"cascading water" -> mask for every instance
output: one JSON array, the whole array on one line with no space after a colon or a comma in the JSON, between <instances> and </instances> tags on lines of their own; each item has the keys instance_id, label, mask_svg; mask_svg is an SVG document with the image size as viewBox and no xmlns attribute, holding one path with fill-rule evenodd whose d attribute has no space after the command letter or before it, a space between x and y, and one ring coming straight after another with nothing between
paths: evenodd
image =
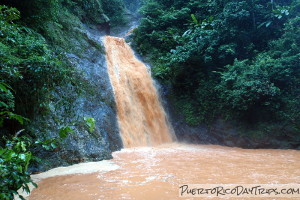
<instances>
[{"instance_id":1,"label":"cascading water","mask_svg":"<svg viewBox=\"0 0 300 200\"><path fill-rule=\"evenodd\" d=\"M124 39L109 36L105 36L105 42L106 54L109 76L114 90L117 107L119 125L124 147L149 146L153 146L165 143L173 142L173 137L170 131L165 113L159 101L158 95L146 66L134 56L132 49L126 43Z\"/></svg>"},{"instance_id":2,"label":"cascading water","mask_svg":"<svg viewBox=\"0 0 300 200\"><path fill-rule=\"evenodd\" d=\"M242 149L217 146L176 144L174 143L155 147L143 147L126 149L113 153L113 159L109 161L102 161L98 163L85 163L69 167L53 169L45 173L32 176L35 181L39 181L39 187L29 196L29 200L119 200L123 199L134 200L171 200L188 198L180 198L178 193L180 184L287 184L300 184L300 151L292 150L286 150ZM147 71L146 66L135 58L133 52L123 39L106 36L105 42L109 74L114 89L121 134L125 147L148 146L172 142L172 135L167 123L166 116L158 99L157 94L150 75ZM203 197L202 200L229 199L225 196L224 198ZM261 200L262 198L253 196L252 200ZM283 198L268 198L264 198L278 200ZM295 200L300 198L288 198ZM234 198L240 200L245 198Z\"/></svg>"}]
</instances>

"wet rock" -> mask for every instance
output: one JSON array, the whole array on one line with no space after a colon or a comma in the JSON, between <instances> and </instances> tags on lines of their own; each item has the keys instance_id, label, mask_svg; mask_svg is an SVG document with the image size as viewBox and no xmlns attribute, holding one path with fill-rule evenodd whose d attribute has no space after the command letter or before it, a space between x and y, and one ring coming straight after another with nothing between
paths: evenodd
<instances>
[{"instance_id":1,"label":"wet rock","mask_svg":"<svg viewBox=\"0 0 300 200\"><path fill-rule=\"evenodd\" d=\"M53 98L49 104L49 110L47 114L36 115L30 128L33 132L37 134L38 139L58 138L59 130L63 127L68 126L73 129L73 133L70 133L60 144L58 150L50 151L39 149L35 150L38 156L44 160L42 162L33 166L34 171L42 171L59 166L64 166L76 163L90 161L96 161L106 159L111 159L111 152L121 149L122 143L119 133L116 111L113 92L107 72L105 57L103 51L96 46L101 44L100 34L95 30L91 31L81 30L86 31L87 39L92 41L89 48L83 51L80 56L66 52L67 57L72 64L81 74L78 81L81 85L79 86L75 84L75 86L69 84L60 86L52 93ZM91 133L83 117L91 117L95 119L95 128ZM78 89L83 91L76 92Z\"/></svg>"}]
</instances>

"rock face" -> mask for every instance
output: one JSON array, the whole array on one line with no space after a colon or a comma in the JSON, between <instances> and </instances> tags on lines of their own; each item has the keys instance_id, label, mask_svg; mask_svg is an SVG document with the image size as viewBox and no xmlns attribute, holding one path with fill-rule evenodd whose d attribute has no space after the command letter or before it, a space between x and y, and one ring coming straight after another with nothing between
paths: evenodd
<instances>
[{"instance_id":1,"label":"rock face","mask_svg":"<svg viewBox=\"0 0 300 200\"><path fill-rule=\"evenodd\" d=\"M111 158L111 153L122 148L122 143L119 132L114 97L113 92L108 75L104 51L98 48L102 42L100 38L100 33L95 30L86 30L87 41L91 45L79 55L65 53L70 62L80 74L78 82L76 86L69 84L61 86L51 93L53 97L49 103L49 111L45 114L37 115L33 121L31 128L37 134L39 139L57 138L61 128L68 126L74 130L60 144L58 148L53 151L47 151L40 149L35 150L39 156L44 161L32 167L32 171L43 171L54 167L61 166L87 161L96 161ZM95 119L95 129L91 132L83 117L90 117Z\"/></svg>"},{"instance_id":2,"label":"rock face","mask_svg":"<svg viewBox=\"0 0 300 200\"><path fill-rule=\"evenodd\" d=\"M112 158L111 153L121 149L123 145L119 132L114 95L108 74L104 51L104 46L102 42L101 37L109 34L124 37L128 31L136 27L138 23L138 18L137 9L140 5L140 0L128 0L125 6L129 6L123 16L130 23L110 29L110 19L104 14L95 20L97 24L85 26L83 22L87 20L88 14L82 18L78 25L73 27L74 35L62 33L71 37L69 39L73 45L71 51L65 53L67 59L72 66L77 72L69 76L76 77L75 84L67 83L56 88L56 90L51 92L52 97L48 103L48 110L43 113L36 114L29 128L37 137L37 139L46 139L59 138L59 133L62 128L69 127L73 129L73 132L60 142L59 147L54 150L48 151L41 149L35 149L36 155L42 159L42 162L34 164L31 168L32 171L42 171L59 166L64 166L76 163L88 161L95 161ZM95 129L91 132L84 118L87 117L95 119ZM80 37L74 37L75 33L80 35Z\"/></svg>"}]
</instances>

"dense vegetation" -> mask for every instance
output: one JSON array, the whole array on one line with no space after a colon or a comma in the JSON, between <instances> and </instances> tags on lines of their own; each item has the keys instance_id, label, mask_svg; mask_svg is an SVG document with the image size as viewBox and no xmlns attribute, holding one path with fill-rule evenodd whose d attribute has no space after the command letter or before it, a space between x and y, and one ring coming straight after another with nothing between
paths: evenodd
<instances>
[{"instance_id":1,"label":"dense vegetation","mask_svg":"<svg viewBox=\"0 0 300 200\"><path fill-rule=\"evenodd\" d=\"M300 112L300 95L299 91L300 81L299 67L300 51L300 16L300 0L249 0L223 0L146 0L141 10L143 16L139 28L135 30L134 39L136 48L141 54L146 55L153 64L154 75L159 79L172 85L173 91L172 99L177 108L183 111L186 121L193 126L202 123L210 124L217 119L229 120L248 130L248 134L281 136L296 146L300 144L300 124L298 120Z\"/></svg>"},{"instance_id":2,"label":"dense vegetation","mask_svg":"<svg viewBox=\"0 0 300 200\"><path fill-rule=\"evenodd\" d=\"M177 0L144 0L141 12L144 16L139 27L134 33L134 42L138 51L149 58L154 65L153 71L155 76L166 83L171 84L173 89L172 98L177 108L182 110L187 122L194 126L200 123L211 123L218 118L233 121L257 134L271 134L281 136L296 147L300 144L300 124L298 120L300 113L300 70L299 66L300 22L300 0ZM85 56L81 53L93 44L101 51L102 47L89 38L84 29L109 24L115 27L125 23L124 12L124 4L122 0L28 0L24 1L10 0L1 0L0 6L0 199L12 199L17 190L22 188L28 191L28 185L31 181L28 171L28 166L32 160L37 160L32 153L32 149L42 146L47 149L56 149L56 141L66 137L73 130L69 127L63 127L58 134L60 138L42 141L36 141L35 133L26 129L35 115L42 115L49 111L49 102L53 97L53 92L59 87L67 86L74 89L73 93L79 92L83 85L80 81L80 73L76 71L66 56L66 52L80 57ZM95 128L95 120L89 116L83 119L91 133ZM138 0L125 0L132 12L137 10Z\"/></svg>"},{"instance_id":3,"label":"dense vegetation","mask_svg":"<svg viewBox=\"0 0 300 200\"><path fill-rule=\"evenodd\" d=\"M46 1L40 0L14 1L4 0L0 2L0 199L13 199L13 194L17 195L17 190L21 188L28 192L28 184L32 182L29 175L28 166L32 160L39 160L31 152L36 148L55 149L58 141L66 137L68 133L73 131L68 127L63 127L58 134L58 138L41 141L37 140L34 133L25 128L30 124L35 115L42 115L50 109L48 103L53 97L53 93L57 88L66 86L74 88L74 95L81 90L80 73L76 71L66 56L65 52L74 54L78 56L82 56L81 52L89 47L91 42L101 50L101 46L88 38L87 33L83 31L86 27L95 27L107 22L112 26L125 23L123 16L124 11L123 0L69 0L65 1L61 0ZM95 123L93 118L88 117L84 119L90 131L94 129Z\"/></svg>"}]
</instances>

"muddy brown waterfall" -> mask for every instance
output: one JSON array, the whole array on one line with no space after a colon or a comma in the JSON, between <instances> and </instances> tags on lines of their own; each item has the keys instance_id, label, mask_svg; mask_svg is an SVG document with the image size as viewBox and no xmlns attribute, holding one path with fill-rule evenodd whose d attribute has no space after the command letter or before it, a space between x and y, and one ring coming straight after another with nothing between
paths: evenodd
<instances>
[{"instance_id":1,"label":"muddy brown waterfall","mask_svg":"<svg viewBox=\"0 0 300 200\"><path fill-rule=\"evenodd\" d=\"M123 143L125 147L148 146L154 146L159 144L172 142L173 135L170 130L165 113L160 102L150 74L145 65L135 57L132 50L123 38L119 38L107 36L105 38L106 57L110 79L113 87L117 106L118 118Z\"/></svg>"},{"instance_id":2,"label":"muddy brown waterfall","mask_svg":"<svg viewBox=\"0 0 300 200\"><path fill-rule=\"evenodd\" d=\"M178 191L180 184L268 184L272 185L281 184L300 184L300 151L292 150L250 149L244 149L207 145L193 145L173 143L152 147L126 148L113 154L113 160L91 163L83 163L79 165L54 169L47 172L32 176L34 181L38 182L39 187L33 190L29 200L143 200L175 200L186 199L179 196ZM156 91L146 67L134 57L133 52L123 39L110 37L106 37L106 46L108 67L115 93L121 132L125 147L153 145L172 141L165 115L157 97ZM251 198L231 198L238 200L250 199L255 200L280 200L284 198L262 198L259 196ZM224 195L224 198L215 197L192 198L188 199L210 200L231 199ZM299 200L299 198L287 198L291 200Z\"/></svg>"}]
</instances>

